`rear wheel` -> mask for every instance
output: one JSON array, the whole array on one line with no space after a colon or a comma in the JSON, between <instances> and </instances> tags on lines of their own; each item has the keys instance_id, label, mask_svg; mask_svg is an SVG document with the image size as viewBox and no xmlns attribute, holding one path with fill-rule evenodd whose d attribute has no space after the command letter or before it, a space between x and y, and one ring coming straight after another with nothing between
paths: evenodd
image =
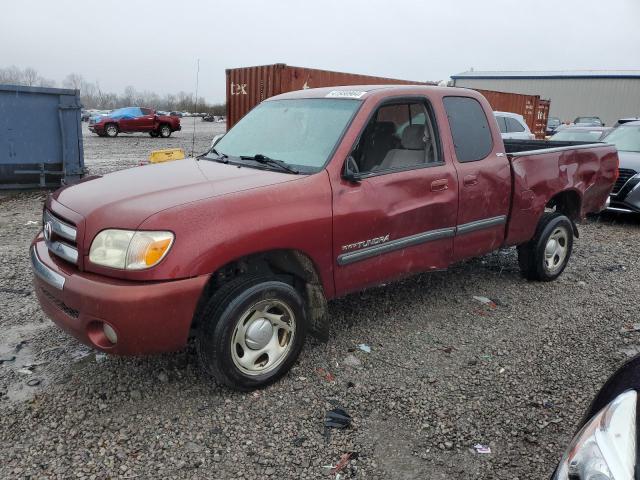
<instances>
[{"instance_id":1,"label":"rear wheel","mask_svg":"<svg viewBox=\"0 0 640 480\"><path fill-rule=\"evenodd\" d=\"M536 234L532 240L518 247L518 258L522 275L529 280L546 281L555 280L565 269L572 252L573 242L573 225L570 219L561 213L544 213L537 227Z\"/></svg>"},{"instance_id":2,"label":"rear wheel","mask_svg":"<svg viewBox=\"0 0 640 480\"><path fill-rule=\"evenodd\" d=\"M106 136L113 138L117 136L119 132L118 127L116 124L111 123L105 126L105 132Z\"/></svg>"},{"instance_id":3,"label":"rear wheel","mask_svg":"<svg viewBox=\"0 0 640 480\"><path fill-rule=\"evenodd\" d=\"M171 128L168 126L170 125L162 124L159 129L159 133L162 138L166 138L170 137L171 133Z\"/></svg>"},{"instance_id":4,"label":"rear wheel","mask_svg":"<svg viewBox=\"0 0 640 480\"><path fill-rule=\"evenodd\" d=\"M211 297L200 318L196 344L201 365L220 383L236 390L249 390L266 386L279 378L289 370L297 358L302 348L306 333L305 309L302 297L295 288L272 277L241 277L230 282L222 287Z\"/></svg>"},{"instance_id":5,"label":"rear wheel","mask_svg":"<svg viewBox=\"0 0 640 480\"><path fill-rule=\"evenodd\" d=\"M159 136L159 132L157 131L150 131L149 134L150 136L155 138Z\"/></svg>"}]
</instances>

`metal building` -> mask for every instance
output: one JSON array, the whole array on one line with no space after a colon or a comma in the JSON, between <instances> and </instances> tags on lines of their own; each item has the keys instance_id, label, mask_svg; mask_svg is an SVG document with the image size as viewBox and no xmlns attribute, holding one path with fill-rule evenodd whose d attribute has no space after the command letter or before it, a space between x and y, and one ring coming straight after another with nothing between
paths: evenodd
<instances>
[{"instance_id":1,"label":"metal building","mask_svg":"<svg viewBox=\"0 0 640 480\"><path fill-rule=\"evenodd\" d=\"M579 116L599 116L606 125L611 125L620 118L640 116L640 70L600 71L590 70L588 71L539 71L535 72L505 71L468 71L451 76L454 86L535 95L551 100L550 116L558 117L563 121L570 121Z\"/></svg>"}]
</instances>

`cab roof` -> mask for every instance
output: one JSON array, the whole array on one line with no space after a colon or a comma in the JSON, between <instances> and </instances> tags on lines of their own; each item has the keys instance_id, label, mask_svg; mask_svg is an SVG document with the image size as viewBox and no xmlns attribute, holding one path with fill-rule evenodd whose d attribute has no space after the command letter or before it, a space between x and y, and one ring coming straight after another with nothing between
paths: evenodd
<instances>
[{"instance_id":1,"label":"cab roof","mask_svg":"<svg viewBox=\"0 0 640 480\"><path fill-rule=\"evenodd\" d=\"M411 91L422 90L426 92L445 92L452 93L463 90L468 91L468 89L449 87L444 87L420 85L408 85L386 84L384 85L362 85L340 86L313 88L288 92L268 98L264 101L288 99L319 98L333 98L360 99L364 100L367 96L375 92L386 91L390 93L401 93Z\"/></svg>"}]
</instances>

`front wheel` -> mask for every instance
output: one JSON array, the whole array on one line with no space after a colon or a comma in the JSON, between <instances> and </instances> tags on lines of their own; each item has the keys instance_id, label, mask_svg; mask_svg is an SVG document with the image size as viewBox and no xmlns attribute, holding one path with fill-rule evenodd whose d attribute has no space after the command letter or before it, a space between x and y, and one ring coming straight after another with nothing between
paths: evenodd
<instances>
[{"instance_id":1,"label":"front wheel","mask_svg":"<svg viewBox=\"0 0 640 480\"><path fill-rule=\"evenodd\" d=\"M117 136L119 132L118 127L116 124L108 124L105 128L105 132L106 136L113 138Z\"/></svg>"},{"instance_id":2,"label":"front wheel","mask_svg":"<svg viewBox=\"0 0 640 480\"><path fill-rule=\"evenodd\" d=\"M545 213L540 220L534 238L525 244L518 246L518 259L522 275L529 280L546 281L555 280L565 269L572 252L573 242L573 225L570 219L561 213Z\"/></svg>"},{"instance_id":3,"label":"front wheel","mask_svg":"<svg viewBox=\"0 0 640 480\"><path fill-rule=\"evenodd\" d=\"M233 389L245 391L266 386L284 375L292 366L301 351L306 334L306 327L304 302L299 292L291 285L269 277L240 277L223 286L212 296L200 317L196 342L199 359L203 367L220 383Z\"/></svg>"},{"instance_id":4,"label":"front wheel","mask_svg":"<svg viewBox=\"0 0 640 480\"><path fill-rule=\"evenodd\" d=\"M162 138L166 138L170 137L171 133L171 129L168 125L164 124L166 125L162 125L159 130L159 133Z\"/></svg>"}]
</instances>

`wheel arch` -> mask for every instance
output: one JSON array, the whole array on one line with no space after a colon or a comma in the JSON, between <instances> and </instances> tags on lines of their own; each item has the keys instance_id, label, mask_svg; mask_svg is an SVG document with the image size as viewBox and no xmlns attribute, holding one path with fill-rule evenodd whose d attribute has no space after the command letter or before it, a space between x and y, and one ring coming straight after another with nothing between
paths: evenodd
<instances>
[{"instance_id":1,"label":"wheel arch","mask_svg":"<svg viewBox=\"0 0 640 480\"><path fill-rule=\"evenodd\" d=\"M277 249L262 252L249 254L228 262L213 272L204 288L197 305L193 320L192 327L197 329L199 320L207 301L217 289L229 281L242 275L259 274L268 274L277 276L287 283L291 284L298 289L305 300L305 308L311 334L325 342L328 338L328 310L325 292L318 268L312 258L302 251L294 249Z\"/></svg>"},{"instance_id":2,"label":"wheel arch","mask_svg":"<svg viewBox=\"0 0 640 480\"><path fill-rule=\"evenodd\" d=\"M545 209L549 209L562 214L569 218L572 224L575 237L578 238L579 234L576 223L582 219L582 196L577 190L569 189L555 194L546 204Z\"/></svg>"}]
</instances>

